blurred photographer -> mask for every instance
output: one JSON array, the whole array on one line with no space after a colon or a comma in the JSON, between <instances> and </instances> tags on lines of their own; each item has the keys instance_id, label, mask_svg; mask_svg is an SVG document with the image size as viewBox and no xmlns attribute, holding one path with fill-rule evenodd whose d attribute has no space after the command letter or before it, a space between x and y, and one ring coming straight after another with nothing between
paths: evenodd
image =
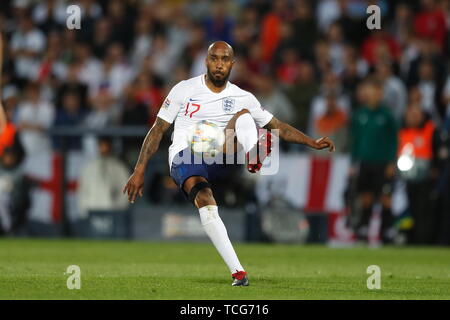
<instances>
[{"instance_id":1,"label":"blurred photographer","mask_svg":"<svg viewBox=\"0 0 450 320\"><path fill-rule=\"evenodd\" d=\"M399 144L397 165L399 169L400 175L406 182L409 206L409 210L412 216L414 222L408 238L408 242L418 244L432 244L434 229L434 223L436 219L431 197L432 187L432 180L431 173L433 157L433 137L435 133L435 125L422 109L420 105L412 104L407 109L404 118L404 124L399 133Z\"/></svg>"},{"instance_id":2,"label":"blurred photographer","mask_svg":"<svg viewBox=\"0 0 450 320\"><path fill-rule=\"evenodd\" d=\"M26 212L29 204L28 191L29 193L29 182L26 178L20 165L24 159L25 153L21 142L20 135L15 124L12 121L17 102L15 89L11 87L3 88L4 107L5 123L0 133L0 234L18 234L25 223Z\"/></svg>"},{"instance_id":3,"label":"blurred photographer","mask_svg":"<svg viewBox=\"0 0 450 320\"><path fill-rule=\"evenodd\" d=\"M21 156L18 153L17 148L8 147L4 149L0 158L0 235L5 234L20 234L23 230L26 220L26 213L30 204L29 191L30 193L30 182L26 177L20 164L20 160Z\"/></svg>"}]
</instances>

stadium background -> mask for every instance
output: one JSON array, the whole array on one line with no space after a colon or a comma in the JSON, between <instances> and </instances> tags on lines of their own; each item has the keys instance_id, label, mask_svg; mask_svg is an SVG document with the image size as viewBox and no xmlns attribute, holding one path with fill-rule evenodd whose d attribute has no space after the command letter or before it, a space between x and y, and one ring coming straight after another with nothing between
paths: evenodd
<instances>
[{"instance_id":1,"label":"stadium background","mask_svg":"<svg viewBox=\"0 0 450 320\"><path fill-rule=\"evenodd\" d=\"M364 101L358 86L370 74L383 83L385 105L391 109L401 131L407 111L418 106L436 128L433 135L424 135L433 153L421 159L428 163L421 189L408 196L405 176L397 175L393 201L396 228L401 231L396 243L409 243L408 233L420 227L424 234L416 243L448 245L450 232L449 180L450 80L448 72L450 1L365 1L353 0L287 1L242 0L238 1L75 1L82 9L81 30L67 30L67 1L37 1L17 0L0 2L0 26L4 40L4 62L1 82L2 100L11 123L0 138L2 165L0 172L2 233L10 236L93 237L111 237L141 239L206 239L194 208L185 201L168 175L167 155L171 135L166 135L149 167L144 198L130 208L121 191L136 160L143 137L151 125L168 90L179 81L203 73L207 46L214 40L225 40L235 48L236 62L230 81L251 92L276 116L312 136L327 135L336 141L337 153L313 152L300 146L282 144L279 173L274 176L251 175L245 171L233 172L216 184L215 194L232 240L251 241L301 241L306 234L309 242L352 243L355 237L346 224L351 190L349 177L352 129L350 125L352 116ZM373 2L381 7L382 30L368 31L366 7ZM380 217L376 207L369 232L373 241L377 242ZM414 221L409 200L422 198L420 217ZM275 238L290 227L301 231L299 236ZM276 225L282 219L291 223Z\"/></svg>"}]
</instances>

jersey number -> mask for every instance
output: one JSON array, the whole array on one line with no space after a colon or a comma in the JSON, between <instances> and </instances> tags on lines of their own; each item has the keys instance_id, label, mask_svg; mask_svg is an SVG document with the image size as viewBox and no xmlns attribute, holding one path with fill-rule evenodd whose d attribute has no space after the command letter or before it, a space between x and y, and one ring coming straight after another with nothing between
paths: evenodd
<instances>
[{"instance_id":1,"label":"jersey number","mask_svg":"<svg viewBox=\"0 0 450 320\"><path fill-rule=\"evenodd\" d=\"M196 107L196 109L190 113L190 118L192 118L192 115L197 112L199 111L200 107L200 105L198 104L193 103L192 106L195 107ZM186 108L185 115L187 115L188 113L188 111L190 103L187 103Z\"/></svg>"}]
</instances>

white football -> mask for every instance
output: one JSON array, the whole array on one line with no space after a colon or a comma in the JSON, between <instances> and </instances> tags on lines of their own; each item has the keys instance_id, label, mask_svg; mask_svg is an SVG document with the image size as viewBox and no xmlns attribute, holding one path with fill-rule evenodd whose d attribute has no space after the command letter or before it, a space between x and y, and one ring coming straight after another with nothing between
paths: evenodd
<instances>
[{"instance_id":1,"label":"white football","mask_svg":"<svg viewBox=\"0 0 450 320\"><path fill-rule=\"evenodd\" d=\"M218 153L222 151L222 147L225 141L225 136L223 130L213 123L204 120L198 122L190 128L187 138L188 139L188 143L192 152L198 155L202 154L208 157L215 157Z\"/></svg>"}]
</instances>

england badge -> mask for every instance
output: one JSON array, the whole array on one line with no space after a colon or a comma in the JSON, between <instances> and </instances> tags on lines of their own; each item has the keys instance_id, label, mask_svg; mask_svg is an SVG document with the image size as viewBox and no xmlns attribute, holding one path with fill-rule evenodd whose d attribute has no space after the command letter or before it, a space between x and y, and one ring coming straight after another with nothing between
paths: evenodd
<instances>
[{"instance_id":1,"label":"england badge","mask_svg":"<svg viewBox=\"0 0 450 320\"><path fill-rule=\"evenodd\" d=\"M227 97L223 99L223 109L225 113L229 113L233 112L235 104L235 100Z\"/></svg>"}]
</instances>

